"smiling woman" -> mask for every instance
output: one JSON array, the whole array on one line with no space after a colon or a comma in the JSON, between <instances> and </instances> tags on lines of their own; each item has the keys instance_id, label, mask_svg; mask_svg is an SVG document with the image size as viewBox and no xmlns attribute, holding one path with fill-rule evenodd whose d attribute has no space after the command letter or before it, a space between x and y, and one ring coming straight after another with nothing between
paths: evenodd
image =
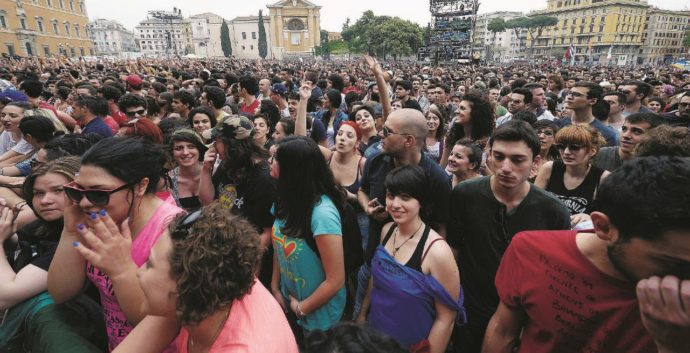
<instances>
[{"instance_id":1,"label":"smiling woman","mask_svg":"<svg viewBox=\"0 0 690 353\"><path fill-rule=\"evenodd\" d=\"M164 154L160 148L142 139L111 138L100 141L84 154L81 167L67 195L73 203L65 207L65 222L59 244L48 274L48 288L51 295L59 304L78 295L84 287L87 278L93 282L99 290L105 318L110 350L116 347L144 316L141 310L143 294L136 280L136 269L146 261L153 243L164 231L169 221L182 210L159 199L155 194L158 183L163 173Z\"/></svg>"}]
</instances>

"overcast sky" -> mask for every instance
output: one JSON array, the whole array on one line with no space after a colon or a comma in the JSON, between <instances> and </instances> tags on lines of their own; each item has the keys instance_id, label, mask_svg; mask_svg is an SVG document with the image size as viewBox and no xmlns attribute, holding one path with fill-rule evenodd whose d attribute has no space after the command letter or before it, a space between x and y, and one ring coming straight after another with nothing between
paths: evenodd
<instances>
[{"instance_id":1,"label":"overcast sky","mask_svg":"<svg viewBox=\"0 0 690 353\"><path fill-rule=\"evenodd\" d=\"M238 16L258 15L258 10L263 8L267 14L265 5L278 1L230 0L115 0L108 1L100 0L85 0L90 19L101 18L116 20L131 30L146 17L147 11L152 10L166 10L171 11L174 6L182 9L183 15L188 16L206 12L212 12L230 20ZM365 10L372 10L377 15L397 16L424 25L430 21L429 0L312 0L316 4L322 6L321 13L321 28L331 31L340 31L345 20L349 17L353 23L358 19ZM481 0L479 13L498 11L527 11L546 8L546 0L520 0L516 1L496 0ZM677 10L690 9L690 4L685 0L648 0L650 4L666 9Z\"/></svg>"}]
</instances>

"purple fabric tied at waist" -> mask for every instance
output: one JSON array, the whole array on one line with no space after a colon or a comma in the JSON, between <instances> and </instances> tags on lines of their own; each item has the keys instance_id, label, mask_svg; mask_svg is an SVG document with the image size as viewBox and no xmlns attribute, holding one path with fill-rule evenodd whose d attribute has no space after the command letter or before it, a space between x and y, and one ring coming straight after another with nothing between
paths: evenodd
<instances>
[{"instance_id":1,"label":"purple fabric tied at waist","mask_svg":"<svg viewBox=\"0 0 690 353\"><path fill-rule=\"evenodd\" d=\"M433 276L424 274L400 264L388 254L384 247L379 245L373 257L371 271L373 279L373 287L371 301L371 310L368 319L370 326L391 336L404 346L411 346L428 337L436 316L435 304L436 300L448 308L457 311L456 324L462 325L468 321L463 304L464 298L462 288L460 289L459 298L456 302L440 283Z\"/></svg>"}]
</instances>

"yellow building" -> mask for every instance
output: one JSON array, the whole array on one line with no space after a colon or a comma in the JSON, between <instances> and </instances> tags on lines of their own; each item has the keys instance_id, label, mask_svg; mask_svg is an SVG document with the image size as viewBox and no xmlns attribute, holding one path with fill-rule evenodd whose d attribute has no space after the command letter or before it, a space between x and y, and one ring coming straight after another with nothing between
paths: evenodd
<instances>
[{"instance_id":1,"label":"yellow building","mask_svg":"<svg viewBox=\"0 0 690 353\"><path fill-rule=\"evenodd\" d=\"M293 57L308 56L312 55L313 48L320 45L320 7L306 0L282 0L271 5L266 5L269 9L270 25L270 40L273 46L272 51L275 58L280 59L288 57Z\"/></svg>"},{"instance_id":2,"label":"yellow building","mask_svg":"<svg viewBox=\"0 0 690 353\"><path fill-rule=\"evenodd\" d=\"M545 15L558 18L558 24L545 30L532 46L531 40L528 35L527 48L532 48L534 54L546 56L555 55L562 55L571 44L575 47L575 59L577 63L590 62L605 64L611 64L626 65L638 63L639 49L643 42L643 35L647 18L648 6L646 0L547 0L547 9L532 14Z\"/></svg>"},{"instance_id":3,"label":"yellow building","mask_svg":"<svg viewBox=\"0 0 690 353\"><path fill-rule=\"evenodd\" d=\"M25 56L30 55L44 56L58 54L70 56L82 56L93 55L93 43L87 32L88 18L84 0L0 0L0 53Z\"/></svg>"}]
</instances>

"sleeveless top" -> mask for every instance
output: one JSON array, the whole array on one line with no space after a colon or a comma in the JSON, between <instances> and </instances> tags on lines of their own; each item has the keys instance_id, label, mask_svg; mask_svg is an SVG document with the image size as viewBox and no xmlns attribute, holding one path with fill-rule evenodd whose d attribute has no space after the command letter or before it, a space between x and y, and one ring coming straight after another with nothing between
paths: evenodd
<instances>
[{"instance_id":1,"label":"sleeveless top","mask_svg":"<svg viewBox=\"0 0 690 353\"><path fill-rule=\"evenodd\" d=\"M562 161L558 160L553 162L552 172L545 189L561 200L567 207L572 215L576 214L585 213L590 214L593 210L593 203L595 192L599 185L604 170L593 165L591 166L589 171L582 183L572 190L567 189L564 183L564 179L566 166Z\"/></svg>"},{"instance_id":2,"label":"sleeveless top","mask_svg":"<svg viewBox=\"0 0 690 353\"><path fill-rule=\"evenodd\" d=\"M402 345L408 347L418 344L427 339L436 317L435 302L439 302L452 310L457 311L456 324L461 325L467 322L467 317L463 306L464 296L461 288L457 302L431 274L425 274L409 266L420 266L427 254L422 252L417 255L417 248L407 265L402 265L389 255L383 245L379 245L371 262L372 266L371 271L373 283L371 298L371 308L368 319L370 326L391 336ZM428 237L429 229L427 225L423 233ZM418 248L425 249L421 239ZM386 238L391 237L388 233Z\"/></svg>"},{"instance_id":3,"label":"sleeveless top","mask_svg":"<svg viewBox=\"0 0 690 353\"><path fill-rule=\"evenodd\" d=\"M343 186L345 189L352 193L356 195L360 187L360 175L361 159L364 157L360 157L357 166L356 178L354 182L348 186ZM328 165L330 165L332 159L328 160Z\"/></svg>"},{"instance_id":4,"label":"sleeveless top","mask_svg":"<svg viewBox=\"0 0 690 353\"><path fill-rule=\"evenodd\" d=\"M430 232L430 227L426 224L424 231L412 255L408 261L403 265L417 271L422 272L421 265L423 261L423 255L427 255L423 251ZM392 235L397 228L397 224L394 223L390 228L382 242L382 245L385 249L385 246Z\"/></svg>"},{"instance_id":5,"label":"sleeveless top","mask_svg":"<svg viewBox=\"0 0 690 353\"><path fill-rule=\"evenodd\" d=\"M108 338L109 351L111 351L130 333L134 326L129 323L117 300L111 279L106 274L89 262L86 262L86 272L87 276L94 284L98 289L100 295L101 305L103 308ZM138 268L146 262L150 254L151 249L159 237L167 228L169 224L182 210L176 206L169 203L163 202L158 207L146 224L132 241L131 256ZM166 349L165 353L175 352L174 344Z\"/></svg>"},{"instance_id":6,"label":"sleeveless top","mask_svg":"<svg viewBox=\"0 0 690 353\"><path fill-rule=\"evenodd\" d=\"M192 212L198 209L202 206L198 196L192 196L181 198L179 196L178 181L179 167L175 167L171 172L171 194L177 205L182 208L189 212Z\"/></svg>"}]
</instances>

